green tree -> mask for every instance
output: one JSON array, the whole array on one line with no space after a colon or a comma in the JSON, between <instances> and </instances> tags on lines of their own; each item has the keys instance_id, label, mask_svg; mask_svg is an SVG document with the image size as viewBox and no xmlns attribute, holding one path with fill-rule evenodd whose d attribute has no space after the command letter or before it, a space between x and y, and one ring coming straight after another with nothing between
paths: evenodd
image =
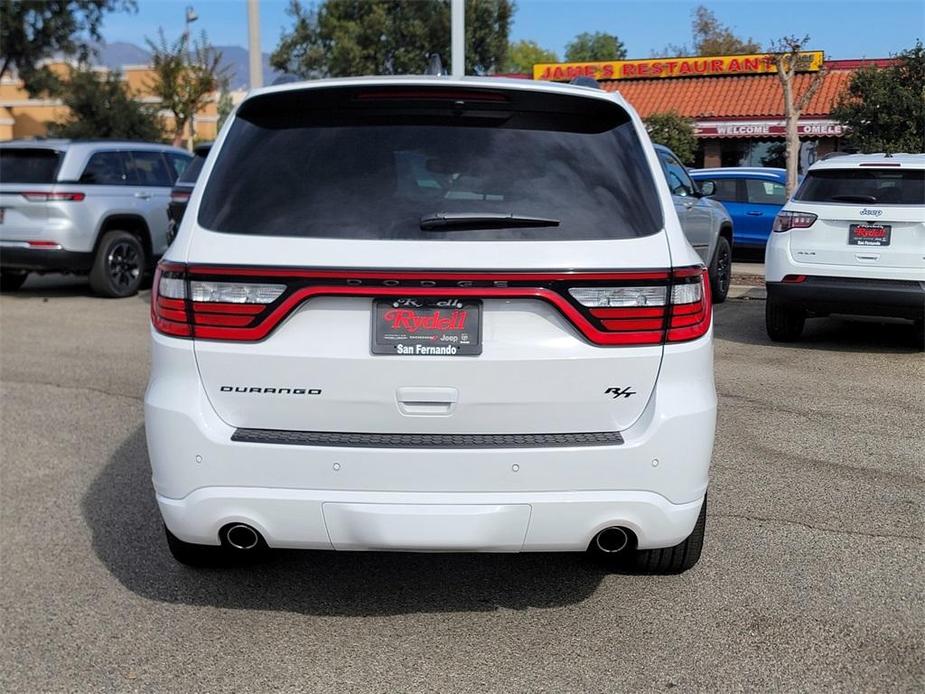
<instances>
[{"instance_id":1,"label":"green tree","mask_svg":"<svg viewBox=\"0 0 925 694\"><path fill-rule=\"evenodd\" d=\"M149 87L154 95L161 98L161 107L174 115L173 144L178 147L184 139L184 132L188 123L191 129L189 143L193 142L192 121L194 116L209 100L213 92L217 90L225 78L224 70L220 68L222 54L209 45L205 31L191 45L186 33L172 43L166 39L163 29L159 29L158 42L146 39L152 54L151 60L154 75Z\"/></svg>"},{"instance_id":2,"label":"green tree","mask_svg":"<svg viewBox=\"0 0 925 694\"><path fill-rule=\"evenodd\" d=\"M51 95L61 99L70 112L65 120L48 124L49 134L54 137L75 138L106 138L157 141L163 137L161 126L154 108L134 100L126 90L121 74L117 72L106 72L82 68L72 69L68 77L57 82L50 90Z\"/></svg>"},{"instance_id":3,"label":"green tree","mask_svg":"<svg viewBox=\"0 0 925 694\"><path fill-rule=\"evenodd\" d=\"M586 32L578 35L566 46L566 62L583 62L617 60L624 60L627 55L625 47L617 36L602 32L590 33Z\"/></svg>"},{"instance_id":4,"label":"green tree","mask_svg":"<svg viewBox=\"0 0 925 694\"><path fill-rule=\"evenodd\" d=\"M697 147L697 140L694 127L694 121L681 115L675 111L669 111L652 114L644 120L645 125L651 139L654 143L663 145L671 149L685 165L692 165Z\"/></svg>"},{"instance_id":5,"label":"green tree","mask_svg":"<svg viewBox=\"0 0 925 694\"><path fill-rule=\"evenodd\" d=\"M217 124L217 132L220 131L225 122L234 110L234 103L231 95L228 89L228 79L222 81L217 108L218 119Z\"/></svg>"},{"instance_id":6,"label":"green tree","mask_svg":"<svg viewBox=\"0 0 925 694\"><path fill-rule=\"evenodd\" d=\"M505 68L505 72L532 73L533 65L540 63L555 63L559 61L558 55L553 51L545 49L533 41L521 40L510 44Z\"/></svg>"},{"instance_id":7,"label":"green tree","mask_svg":"<svg viewBox=\"0 0 925 694\"><path fill-rule=\"evenodd\" d=\"M48 71L37 66L39 62L58 54L77 57L83 62L90 56L91 42L102 40L99 31L105 13L121 10L135 11L135 0L0 0L0 79L14 67L31 94L47 88Z\"/></svg>"},{"instance_id":8,"label":"green tree","mask_svg":"<svg viewBox=\"0 0 925 694\"><path fill-rule=\"evenodd\" d=\"M855 72L832 113L832 117L847 126L849 142L862 152L925 152L925 65L925 47L920 40L915 46L896 55L896 63L886 68L868 67Z\"/></svg>"},{"instance_id":9,"label":"green tree","mask_svg":"<svg viewBox=\"0 0 925 694\"><path fill-rule=\"evenodd\" d=\"M293 18L293 29L283 34L270 60L274 68L304 78L425 73L430 54L439 53L448 66L450 55L450 18L449 3L442 0L326 0L308 10L297 0L291 0L287 13ZM485 74L503 69L508 53L508 35L514 8L513 0L470 0L466 4L466 73Z\"/></svg>"},{"instance_id":10,"label":"green tree","mask_svg":"<svg viewBox=\"0 0 925 694\"><path fill-rule=\"evenodd\" d=\"M682 44L669 44L665 49L655 54L663 56L676 56L689 55L708 56L742 54L752 54L761 52L761 45L750 38L744 40L738 37L731 28L723 24L711 10L701 4L693 10L691 27L692 33L692 45Z\"/></svg>"}]
</instances>

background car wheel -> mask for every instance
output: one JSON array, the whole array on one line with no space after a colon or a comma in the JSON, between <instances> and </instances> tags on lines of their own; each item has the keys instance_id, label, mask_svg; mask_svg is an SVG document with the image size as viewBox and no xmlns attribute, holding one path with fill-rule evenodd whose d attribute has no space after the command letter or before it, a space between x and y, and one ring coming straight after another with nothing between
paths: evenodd
<instances>
[{"instance_id":1,"label":"background car wheel","mask_svg":"<svg viewBox=\"0 0 925 694\"><path fill-rule=\"evenodd\" d=\"M7 292L15 291L19 289L28 277L28 272L4 271L0 275L0 291Z\"/></svg>"},{"instance_id":2,"label":"background car wheel","mask_svg":"<svg viewBox=\"0 0 925 694\"><path fill-rule=\"evenodd\" d=\"M104 235L97 251L89 277L91 287L94 292L103 296L118 298L134 295L140 287L147 265L147 258L143 245L136 236L123 231L110 231Z\"/></svg>"},{"instance_id":3,"label":"background car wheel","mask_svg":"<svg viewBox=\"0 0 925 694\"><path fill-rule=\"evenodd\" d=\"M721 303L725 301L731 283L732 261L731 245L725 237L720 236L717 241L717 246L709 270L712 298L713 303Z\"/></svg>"},{"instance_id":4,"label":"background car wheel","mask_svg":"<svg viewBox=\"0 0 925 694\"><path fill-rule=\"evenodd\" d=\"M766 327L768 335L772 341L787 342L796 340L801 336L805 323L806 314L803 309L778 301L768 299L766 303Z\"/></svg>"},{"instance_id":5,"label":"background car wheel","mask_svg":"<svg viewBox=\"0 0 925 694\"><path fill-rule=\"evenodd\" d=\"M674 574L681 573L691 568L699 561L704 543L706 523L707 499L705 495L697 521L690 535L682 542L672 547L642 550L631 548L612 554L597 554L598 558L613 569L650 574Z\"/></svg>"}]
</instances>

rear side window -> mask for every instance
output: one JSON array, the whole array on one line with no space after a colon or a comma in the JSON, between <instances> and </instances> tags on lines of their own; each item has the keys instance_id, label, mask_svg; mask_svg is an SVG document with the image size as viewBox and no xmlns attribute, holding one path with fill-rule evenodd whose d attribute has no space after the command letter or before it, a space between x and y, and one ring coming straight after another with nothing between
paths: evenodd
<instances>
[{"instance_id":1,"label":"rear side window","mask_svg":"<svg viewBox=\"0 0 925 694\"><path fill-rule=\"evenodd\" d=\"M799 201L814 202L867 204L925 205L925 170L917 169L902 169L898 168L870 168L826 169L810 171L794 197Z\"/></svg>"},{"instance_id":2,"label":"rear side window","mask_svg":"<svg viewBox=\"0 0 925 694\"><path fill-rule=\"evenodd\" d=\"M130 158L129 174L134 176L134 184L144 186L172 186L174 178L169 171L163 157L160 152L133 151Z\"/></svg>"},{"instance_id":3,"label":"rear side window","mask_svg":"<svg viewBox=\"0 0 925 694\"><path fill-rule=\"evenodd\" d=\"M191 184L195 183L204 164L207 154L197 154L183 171L177 180L177 183Z\"/></svg>"},{"instance_id":4,"label":"rear side window","mask_svg":"<svg viewBox=\"0 0 925 694\"><path fill-rule=\"evenodd\" d=\"M189 167L192 161L192 157L179 155L174 153L165 153L165 156L170 165L170 173L173 181L177 181Z\"/></svg>"},{"instance_id":5,"label":"rear side window","mask_svg":"<svg viewBox=\"0 0 925 694\"><path fill-rule=\"evenodd\" d=\"M128 154L121 152L97 152L90 157L79 180L82 183L101 185L125 185L127 181L125 162Z\"/></svg>"},{"instance_id":6,"label":"rear side window","mask_svg":"<svg viewBox=\"0 0 925 694\"><path fill-rule=\"evenodd\" d=\"M736 202L740 200L737 191L738 184L736 179L731 179L725 178L723 179L697 179L702 183L710 180L714 183L715 191L710 197L716 200L726 202Z\"/></svg>"},{"instance_id":7,"label":"rear side window","mask_svg":"<svg viewBox=\"0 0 925 694\"><path fill-rule=\"evenodd\" d=\"M451 92L415 89L360 91L355 88L285 92L252 99L238 113L209 178L198 220L206 228L230 233L321 238L447 240L554 240L631 238L656 233L662 226L660 206L641 144L626 112L610 102L550 94L465 90ZM558 226L502 228L422 229L422 218L442 213L528 216L559 220Z\"/></svg>"},{"instance_id":8,"label":"rear side window","mask_svg":"<svg viewBox=\"0 0 925 694\"><path fill-rule=\"evenodd\" d=\"M42 148L0 148L0 182L7 183L54 183L63 153L54 150Z\"/></svg>"},{"instance_id":9,"label":"rear side window","mask_svg":"<svg viewBox=\"0 0 925 694\"><path fill-rule=\"evenodd\" d=\"M659 156L662 162L669 188L673 195L684 196L690 196L694 194L694 185L683 165L673 156L663 152L659 152Z\"/></svg>"},{"instance_id":10,"label":"rear side window","mask_svg":"<svg viewBox=\"0 0 925 694\"><path fill-rule=\"evenodd\" d=\"M763 204L784 205L787 201L786 188L782 184L772 181L757 179L746 179L746 188L749 203L758 204Z\"/></svg>"}]
</instances>

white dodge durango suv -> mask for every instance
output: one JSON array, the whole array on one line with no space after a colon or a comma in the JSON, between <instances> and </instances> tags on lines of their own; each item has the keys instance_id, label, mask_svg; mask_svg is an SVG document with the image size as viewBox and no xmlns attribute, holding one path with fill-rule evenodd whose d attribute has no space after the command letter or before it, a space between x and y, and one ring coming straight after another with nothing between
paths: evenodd
<instances>
[{"instance_id":1,"label":"white dodge durango suv","mask_svg":"<svg viewBox=\"0 0 925 694\"><path fill-rule=\"evenodd\" d=\"M925 154L869 155L838 156L815 163L809 170L797 192L776 217L766 251L766 329L772 340L789 341L799 339L807 317L846 314L903 318L915 321L917 346L923 347L922 327L925 316Z\"/></svg>"},{"instance_id":2,"label":"white dodge durango suv","mask_svg":"<svg viewBox=\"0 0 925 694\"><path fill-rule=\"evenodd\" d=\"M250 94L224 128L204 166L176 238L159 266L152 294L152 371L145 399L147 440L157 499L174 557L191 565L269 548L436 551L593 551L608 560L649 572L683 572L701 556L715 421L710 291L700 259L684 237L660 165L640 119L621 98L592 88L484 78L333 79L267 88Z\"/></svg>"}]
</instances>

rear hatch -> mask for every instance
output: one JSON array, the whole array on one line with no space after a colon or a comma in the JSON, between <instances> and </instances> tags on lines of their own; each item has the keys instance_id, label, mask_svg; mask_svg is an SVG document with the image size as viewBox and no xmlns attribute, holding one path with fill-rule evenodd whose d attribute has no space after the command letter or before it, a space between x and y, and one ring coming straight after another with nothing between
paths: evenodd
<instances>
[{"instance_id":1,"label":"rear hatch","mask_svg":"<svg viewBox=\"0 0 925 694\"><path fill-rule=\"evenodd\" d=\"M20 243L26 245L31 241L41 243L48 222L48 201L55 191L55 180L64 153L48 147L8 147L0 147L0 241Z\"/></svg>"},{"instance_id":2,"label":"rear hatch","mask_svg":"<svg viewBox=\"0 0 925 694\"><path fill-rule=\"evenodd\" d=\"M221 418L235 427L306 431L401 433L532 433L605 432L625 429L640 416L657 380L663 349L671 265L658 194L635 128L624 108L608 98L520 90L422 85L402 88L376 86L276 92L252 98L239 109L198 204L198 220L188 248L188 265L163 265L156 306L164 311L159 329L195 335L195 352L205 390ZM697 272L678 281L700 285Z\"/></svg>"},{"instance_id":3,"label":"rear hatch","mask_svg":"<svg viewBox=\"0 0 925 694\"><path fill-rule=\"evenodd\" d=\"M923 269L925 261L925 170L896 166L877 166L865 165L848 168L824 168L809 172L788 209L817 215L810 228L792 230L790 236L791 255L797 261L803 263L891 269Z\"/></svg>"}]
</instances>

